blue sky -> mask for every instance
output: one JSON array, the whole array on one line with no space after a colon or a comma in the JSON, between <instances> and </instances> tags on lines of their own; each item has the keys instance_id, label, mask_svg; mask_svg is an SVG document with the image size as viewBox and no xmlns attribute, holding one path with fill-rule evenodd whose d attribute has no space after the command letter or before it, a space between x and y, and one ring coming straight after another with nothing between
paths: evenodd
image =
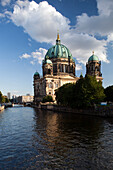
<instances>
[{"instance_id":1,"label":"blue sky","mask_svg":"<svg viewBox=\"0 0 113 170\"><path fill-rule=\"evenodd\" d=\"M11 94L20 95L24 95L28 93L33 94L33 75L36 70L42 75L42 71L41 66L42 60L47 51L51 46L55 44L56 40L57 31L59 28L61 42L69 48L75 60L77 68L76 69L76 75L80 77L81 71L85 76L86 70L85 65L88 59L92 54L93 50L102 62L103 86L106 87L113 84L113 78L112 74L113 70L113 0L52 0L44 1L36 0L32 1L28 0L1 0L0 3L0 90L4 95L11 91Z\"/></svg>"}]
</instances>

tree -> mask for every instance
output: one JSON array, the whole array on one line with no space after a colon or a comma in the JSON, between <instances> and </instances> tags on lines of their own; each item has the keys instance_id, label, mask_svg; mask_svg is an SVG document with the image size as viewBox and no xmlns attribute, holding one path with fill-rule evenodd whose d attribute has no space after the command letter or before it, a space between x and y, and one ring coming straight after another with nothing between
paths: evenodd
<instances>
[{"instance_id":1,"label":"tree","mask_svg":"<svg viewBox=\"0 0 113 170\"><path fill-rule=\"evenodd\" d=\"M52 96L48 95L44 97L42 101L43 103L48 102L53 102L53 100Z\"/></svg>"},{"instance_id":2,"label":"tree","mask_svg":"<svg viewBox=\"0 0 113 170\"><path fill-rule=\"evenodd\" d=\"M108 87L104 89L104 92L106 96L105 100L108 101L109 101L113 102L113 84L112 86L108 86Z\"/></svg>"},{"instance_id":3,"label":"tree","mask_svg":"<svg viewBox=\"0 0 113 170\"><path fill-rule=\"evenodd\" d=\"M5 99L0 90L0 103L4 103L5 101Z\"/></svg>"},{"instance_id":4,"label":"tree","mask_svg":"<svg viewBox=\"0 0 113 170\"><path fill-rule=\"evenodd\" d=\"M7 98L5 98L5 103L9 103L9 99Z\"/></svg>"},{"instance_id":5,"label":"tree","mask_svg":"<svg viewBox=\"0 0 113 170\"><path fill-rule=\"evenodd\" d=\"M97 82L96 78L88 75L84 78L82 78L76 83L75 88L75 93L74 91L75 96L74 99L75 97L74 104L78 107L86 107L91 106L95 103L99 103L104 100L105 96L104 91L104 87L103 89L102 84L99 80L99 82Z\"/></svg>"},{"instance_id":6,"label":"tree","mask_svg":"<svg viewBox=\"0 0 113 170\"><path fill-rule=\"evenodd\" d=\"M102 101L103 101L104 97L105 99L104 89L101 82L97 82L96 78L91 76L87 75L84 79L82 75L80 78L76 83L77 84L68 84L64 85L57 90L56 93L56 97L57 103L59 103L66 106L70 106L74 108L74 107L79 108L83 108L92 106L94 103L98 103Z\"/></svg>"},{"instance_id":7,"label":"tree","mask_svg":"<svg viewBox=\"0 0 113 170\"><path fill-rule=\"evenodd\" d=\"M66 105L70 106L73 96L73 90L74 84L70 83L69 83L67 84L66 84L57 89L55 93L56 95L56 99L58 104Z\"/></svg>"}]
</instances>

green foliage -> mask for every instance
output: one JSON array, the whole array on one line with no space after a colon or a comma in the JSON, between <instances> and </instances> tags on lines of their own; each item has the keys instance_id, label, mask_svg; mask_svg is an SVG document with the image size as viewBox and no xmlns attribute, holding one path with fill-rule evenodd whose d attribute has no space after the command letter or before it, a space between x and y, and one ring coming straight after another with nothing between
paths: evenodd
<instances>
[{"instance_id":1,"label":"green foliage","mask_svg":"<svg viewBox=\"0 0 113 170\"><path fill-rule=\"evenodd\" d=\"M105 96L104 91L104 87L103 89L102 84L101 82L97 82L96 78L88 75L84 79L82 75L79 80L75 83L77 84L66 84L61 87L60 88L56 90L56 97L57 103L62 105L79 108L83 108L92 106L94 103L98 103L102 101L104 101L103 100Z\"/></svg>"},{"instance_id":2,"label":"green foliage","mask_svg":"<svg viewBox=\"0 0 113 170\"><path fill-rule=\"evenodd\" d=\"M44 97L42 101L43 103L48 102L53 102L53 100L52 96L48 95Z\"/></svg>"},{"instance_id":3,"label":"green foliage","mask_svg":"<svg viewBox=\"0 0 113 170\"><path fill-rule=\"evenodd\" d=\"M104 88L104 92L106 96L105 100L108 101L109 101L113 102L113 85L111 86L110 86L105 89Z\"/></svg>"},{"instance_id":4,"label":"green foliage","mask_svg":"<svg viewBox=\"0 0 113 170\"><path fill-rule=\"evenodd\" d=\"M56 95L56 99L58 104L67 105L71 106L70 105L73 98L73 90L74 84L70 83L69 83L67 84L66 84L62 86L58 89L57 89L55 93Z\"/></svg>"},{"instance_id":5,"label":"green foliage","mask_svg":"<svg viewBox=\"0 0 113 170\"><path fill-rule=\"evenodd\" d=\"M0 90L0 103L8 103L9 101L9 99L3 96L3 95Z\"/></svg>"},{"instance_id":6,"label":"green foliage","mask_svg":"<svg viewBox=\"0 0 113 170\"><path fill-rule=\"evenodd\" d=\"M0 90L0 103L4 103L5 101L5 99Z\"/></svg>"},{"instance_id":7,"label":"green foliage","mask_svg":"<svg viewBox=\"0 0 113 170\"><path fill-rule=\"evenodd\" d=\"M5 103L9 103L9 99L7 98L5 98Z\"/></svg>"}]
</instances>

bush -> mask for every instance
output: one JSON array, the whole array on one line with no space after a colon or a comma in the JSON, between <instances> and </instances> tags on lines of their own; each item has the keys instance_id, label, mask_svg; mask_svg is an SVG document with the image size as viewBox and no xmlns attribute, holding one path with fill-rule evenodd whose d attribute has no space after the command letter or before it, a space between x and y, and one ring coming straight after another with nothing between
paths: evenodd
<instances>
[{"instance_id":1,"label":"bush","mask_svg":"<svg viewBox=\"0 0 113 170\"><path fill-rule=\"evenodd\" d=\"M48 102L53 102L53 100L52 96L48 95L44 97L42 101L43 103Z\"/></svg>"},{"instance_id":2,"label":"bush","mask_svg":"<svg viewBox=\"0 0 113 170\"><path fill-rule=\"evenodd\" d=\"M105 101L106 101L110 102L108 101L113 102L113 84L112 86L108 86L108 87L104 89L104 92L106 96Z\"/></svg>"}]
</instances>

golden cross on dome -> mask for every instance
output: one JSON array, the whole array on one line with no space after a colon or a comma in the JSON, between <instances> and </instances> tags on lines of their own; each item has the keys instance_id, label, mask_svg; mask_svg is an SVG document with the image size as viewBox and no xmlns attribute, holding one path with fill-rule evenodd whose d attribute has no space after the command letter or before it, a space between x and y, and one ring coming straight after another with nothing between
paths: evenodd
<instances>
[{"instance_id":1,"label":"golden cross on dome","mask_svg":"<svg viewBox=\"0 0 113 170\"><path fill-rule=\"evenodd\" d=\"M59 30L57 30L57 40L60 40L59 35Z\"/></svg>"},{"instance_id":2,"label":"golden cross on dome","mask_svg":"<svg viewBox=\"0 0 113 170\"><path fill-rule=\"evenodd\" d=\"M94 56L94 51L92 51L92 52Z\"/></svg>"}]
</instances>

